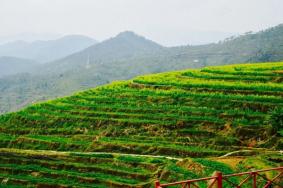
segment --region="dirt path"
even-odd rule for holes
[[[184,159],[183,158],[179,158],[166,156],[156,155],[150,155],[134,154],[121,153],[105,152],[68,152],[71,153],[76,153],[81,154],[79,153],[88,154],[110,154],[114,155],[127,156],[142,157],[160,158],[165,158],[171,160],[176,160],[180,161]]]
[[[25,153],[30,153],[44,155],[68,155],[72,153],[75,154],[84,154],[88,155],[97,154],[108,154],[124,156],[144,157],[159,158],[164,158],[170,160],[174,160],[181,161],[184,159],[182,158],[174,157],[158,155],[153,155],[135,154],[125,153],[105,152],[79,152],[65,151],[45,150],[26,150],[22,149],[4,148],[0,148],[0,152],[6,152]],[[266,151],[256,150],[239,150],[231,152],[230,152],[222,156],[217,157],[219,158],[223,158],[233,156],[242,156],[236,154],[244,153],[249,154],[247,153],[255,154],[252,152],[260,152],[278,154],[282,154],[283,156],[283,150],[276,151],[264,150]]]
[[[30,153],[44,155],[59,155],[78,154],[84,154],[88,155],[97,154],[108,154],[124,156],[144,157],[159,158],[163,158],[171,160],[175,160],[180,161],[184,159],[180,158],[167,156],[157,155],[151,155],[133,154],[124,153],[106,152],[80,152],[64,151],[46,150],[30,150],[20,149],[4,148],[0,148],[0,152],[6,152],[25,153]]]
[[[254,150],[240,150],[236,151],[230,152],[224,155],[219,157],[220,158],[228,157],[230,156],[234,156],[235,154],[242,153],[249,153],[258,152],[271,153],[276,154],[274,153],[281,154],[283,155],[283,150],[275,151],[266,150],[268,151],[262,151],[258,150],[260,151]]]

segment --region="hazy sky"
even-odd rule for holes
[[[283,23],[283,0],[0,0],[0,36],[11,35],[24,32],[43,33],[76,34],[82,34],[91,36],[98,40],[102,40],[115,35],[120,32],[126,30],[131,30],[146,37],[166,45],[172,45],[192,43],[197,43],[198,38],[204,37],[202,42],[227,35],[249,31],[256,31],[264,29],[268,27]]]

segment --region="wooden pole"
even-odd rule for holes
[[[155,184],[155,188],[162,188],[160,186],[160,182],[158,181],[156,181]]]
[[[223,183],[223,179],[222,174],[221,172],[218,172],[216,173],[217,177],[217,182],[218,188],[223,188],[222,181]]]

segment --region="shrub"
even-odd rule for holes
[[[276,131],[280,131],[278,130],[283,129],[283,109],[281,108],[277,108],[273,111],[272,111],[270,116],[269,117],[269,122],[273,127]]]

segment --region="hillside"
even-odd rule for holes
[[[37,64],[38,63],[32,60],[19,58],[12,57],[8,57],[6,56],[4,57],[0,57],[0,78],[9,75],[16,74],[22,72],[29,72],[34,68],[35,68]]]
[[[129,81],[116,82],[67,97],[32,105],[18,112],[7,114],[0,117],[0,146],[7,149],[0,150],[1,164],[0,169],[3,174],[0,178],[9,177],[8,184],[28,184],[32,186],[40,184],[55,184],[106,187],[149,187],[156,178],[160,179],[165,182],[211,175],[213,171],[220,170],[229,173],[258,168],[274,167],[282,164],[283,158],[281,154],[276,154],[276,150],[283,149],[283,127],[282,123],[283,99],[283,62],[273,63],[249,64],[222,66],[171,72],[137,77]],[[239,156],[223,158],[218,157],[233,151],[249,150],[238,153]],[[35,150],[55,150],[58,152],[39,151]],[[170,155],[173,159],[161,157]],[[87,152],[103,152],[101,153],[85,153]],[[138,156],[142,154],[151,156]],[[139,154],[134,156],[129,154]]]
[[[105,84],[115,80],[119,80],[130,79],[139,75],[191,68],[200,68],[206,66],[251,62],[278,61],[283,60],[282,48],[283,40],[283,25],[281,25],[256,33],[251,33],[225,40],[216,44],[212,44],[196,46],[187,46],[167,48],[134,33],[129,31],[121,33],[117,36],[61,59],[45,64],[29,75],[25,74],[15,75],[0,80],[1,83],[5,83],[5,89],[0,92],[0,109],[0,113],[13,111],[29,104],[33,101],[38,101],[71,94],[73,92]]]
[[[82,50],[96,43],[95,40],[85,36],[75,35],[70,35],[54,40],[28,42],[20,41],[11,42],[4,44],[0,45],[0,56],[9,56],[34,60],[42,63],[56,60]]]
[[[22,107],[34,101],[44,100],[55,97],[67,95],[75,91],[93,87],[104,84],[114,80],[124,79],[128,79],[140,74],[151,72],[151,70],[158,69],[160,73],[160,69],[158,64],[146,67],[144,66],[147,61],[150,63],[151,61],[146,54],[151,54],[161,50],[161,46],[155,43],[137,35],[131,32],[124,32],[115,37],[88,48],[79,53],[76,53],[60,60],[45,64],[40,67],[31,73],[27,74],[21,74],[13,75],[0,79],[0,88],[3,88],[0,93],[0,113],[4,113],[9,111],[13,111]]]
[[[258,62],[279,61],[283,59],[283,46],[283,24],[257,33],[249,33],[234,37],[229,38],[219,42],[219,43],[195,46],[168,47],[164,47],[150,40],[129,31],[123,32],[114,37],[74,54],[47,65],[48,72],[55,72],[59,70],[62,72],[67,71],[71,71],[78,68],[83,72],[94,66],[101,68],[107,64],[110,68],[114,66],[111,72],[116,69],[115,65],[125,63],[128,67],[135,63],[135,66],[145,67],[149,67],[148,73],[161,72],[173,70],[177,70],[187,68],[199,68],[205,66],[230,64],[234,64],[240,62]]]
[[[63,73],[67,71],[73,71],[78,69],[83,72],[87,71],[95,66],[102,67],[106,64],[116,64],[120,61],[127,61],[128,65],[132,59],[133,63],[137,65],[139,61],[135,61],[135,58],[144,58],[150,55],[154,55],[162,51],[165,48],[156,43],[134,33],[129,31],[125,31],[112,38],[109,39],[95,45],[93,45],[77,53],[75,53],[62,59],[57,60],[48,64],[44,66],[44,70],[40,72],[41,74],[52,73]],[[96,70],[95,73],[99,73]]]

